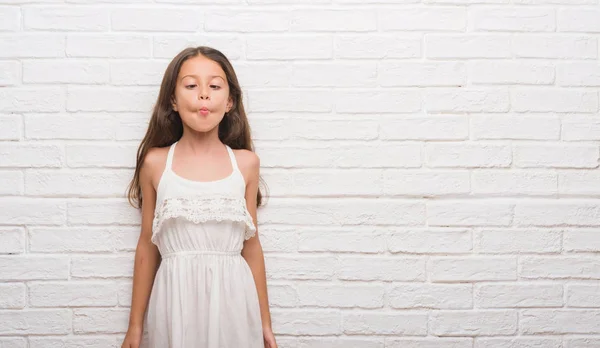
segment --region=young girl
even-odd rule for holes
[[[141,232],[136,251],[129,327],[122,346],[128,348],[139,347],[142,338],[144,318],[147,324],[149,348],[277,348],[271,326],[263,254],[256,227],[256,210],[263,200],[259,187],[259,157],[253,152],[249,126],[242,102],[242,93],[232,65],[222,53],[209,47],[183,49],[170,63],[165,72],[147,132],[138,149],[136,170],[128,192],[129,201],[142,211]]]

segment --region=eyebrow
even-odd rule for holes
[[[198,77],[198,75],[192,74],[188,74],[190,75],[186,75],[182,77],[181,78],[182,81],[184,78],[189,76],[194,77]],[[209,76],[211,79],[217,77],[222,79],[225,80],[222,76],[218,75],[213,75]]]

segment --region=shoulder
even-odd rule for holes
[[[260,165],[260,159],[258,155],[254,152],[246,149],[237,149],[233,150],[238,164],[238,166],[244,177],[246,182],[247,183],[255,178],[258,178]]]
[[[151,180],[155,190],[159,181],[161,174],[165,168],[167,156],[168,156],[169,146],[165,147],[154,147],[150,148],[144,158],[141,169],[142,175]]]

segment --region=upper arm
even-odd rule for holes
[[[246,179],[246,184],[245,197],[248,211],[252,217],[255,226],[257,227],[257,196],[259,183],[260,169],[260,159],[257,154],[248,150],[243,151],[241,169]]]
[[[162,155],[160,149],[156,148],[152,148],[147,153],[140,169],[140,183],[142,194],[142,205],[141,209],[142,217],[142,225],[140,239],[149,243],[152,235],[152,225],[154,216],[156,201],[156,176],[160,169],[161,165],[161,159]]]

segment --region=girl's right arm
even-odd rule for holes
[[[149,299],[157,269],[160,261],[160,255],[157,247],[151,241],[153,220],[156,201],[156,192],[152,183],[152,173],[156,167],[153,163],[152,157],[156,158],[151,150],[146,157],[140,171],[140,184],[143,198],[142,203],[142,212],[141,231],[135,254],[133,281],[132,298],[128,330],[124,341],[122,347],[127,348],[135,348],[139,347],[143,331],[144,316]]]

